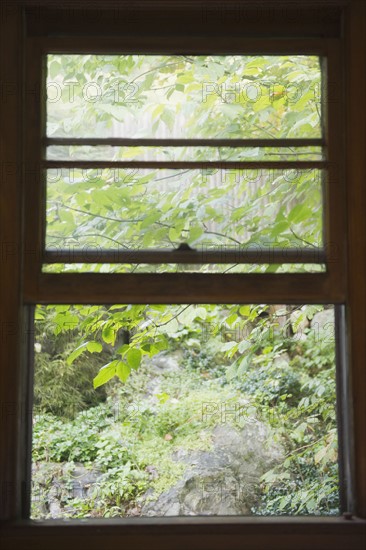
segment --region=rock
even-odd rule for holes
[[[94,469],[87,468],[80,463],[75,463],[75,468],[71,473],[70,477],[72,481],[72,497],[81,499],[90,496],[95,488],[96,484],[102,476],[102,474],[99,469],[93,468]]]
[[[174,373],[179,371],[183,356],[182,351],[178,350],[174,352],[162,352],[154,356],[149,362],[149,370],[151,377],[146,386],[146,392],[145,397],[153,396],[153,402],[157,403],[158,401],[157,394],[161,393],[161,377],[168,373]]]
[[[49,513],[52,519],[55,519],[63,517],[62,509],[60,504],[59,501],[55,500],[54,500],[49,503]]]
[[[315,314],[311,322],[311,328],[309,334],[312,334],[316,341],[318,346],[321,347],[335,344],[335,322],[334,313],[333,309],[328,309],[322,311]]]
[[[313,317],[311,323],[311,329],[316,331],[323,332],[327,332],[328,334],[333,333],[333,338],[334,336],[335,323],[334,310],[332,309],[326,309],[316,313]]]
[[[150,367],[156,374],[171,373],[178,372],[180,369],[180,363],[182,359],[182,352],[178,350],[174,352],[162,352],[154,356],[151,360]]]
[[[54,519],[64,517],[66,510],[73,511],[64,506],[68,500],[76,498],[81,499],[89,498],[97,486],[98,480],[102,477],[102,473],[96,468],[86,468],[82,463],[49,463],[36,463],[32,465],[32,477],[37,482],[33,482],[32,493],[32,500],[36,505],[37,513],[43,517],[48,516]]]
[[[126,515],[129,517],[137,517],[141,515],[141,508],[138,506],[137,506],[133,508],[129,510],[128,510]]]
[[[148,516],[209,515],[241,515],[250,514],[251,506],[255,503],[260,477],[276,463],[283,458],[283,452],[281,448],[273,444],[270,448],[266,444],[269,440],[269,429],[259,421],[247,423],[240,431],[228,425],[217,426],[212,432],[213,450],[209,451],[189,451],[181,449],[173,454],[173,460],[185,463],[187,467],[182,479],[171,488],[154,499],[153,491],[149,490],[145,495],[141,513]]]

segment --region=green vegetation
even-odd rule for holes
[[[74,517],[115,517],[141,514],[142,501],[173,487],[183,474],[185,465],[174,458],[179,451],[211,450],[213,428],[219,424],[247,422],[256,419],[272,429],[273,441],[283,446],[285,458],[263,475],[252,514],[338,514],[338,484],[335,391],[334,326],[318,329],[309,322],[324,306],[206,305],[95,305],[40,305],[36,310],[35,412],[33,441],[34,483],[44,489],[48,500],[57,479],[67,487],[72,483],[73,470],[80,465],[100,475],[83,498],[67,491],[61,496],[62,514]],[[317,271],[323,266],[307,264],[279,265],[143,265],[133,261],[134,250],[156,248],[171,250],[184,243],[196,249],[260,247],[316,247],[322,245],[322,179],[320,170],[109,170],[49,169],[47,179],[46,247],[72,250],[109,249],[131,251],[130,263],[47,265],[45,271],[145,272],[150,271],[224,271],[250,272]],[[142,138],[174,137],[200,138],[321,138],[321,79],[319,58],[310,56],[147,56],[49,55],[48,60],[47,132],[49,137],[104,137],[114,135]],[[321,160],[323,151],[315,147],[199,148],[88,147],[48,146],[48,159],[161,160]],[[165,356],[179,355],[179,368],[160,372],[155,362]],[[239,407],[240,416],[222,420],[221,404]],[[50,517],[51,511],[34,501],[33,517]],[[218,414],[203,415],[205,404],[215,404]]]
[[[312,56],[148,56],[48,55],[47,128],[49,137],[102,137],[157,138],[161,137],[225,139],[246,138],[321,138],[321,78],[319,58]],[[48,248],[95,250],[113,248],[122,252],[148,248],[173,249],[184,243],[203,251],[215,247],[285,247],[314,247],[322,244],[322,173],[316,169],[288,169],[284,170],[228,169],[84,169],[82,168],[48,170],[46,241]],[[269,148],[163,147],[107,147],[53,146],[48,149],[49,159],[83,160],[93,158],[100,160],[219,160],[320,160],[323,152],[315,147],[274,147]],[[207,266],[141,265],[127,261],[114,265],[79,265],[47,266],[47,270],[142,272],[150,271],[207,270]],[[235,271],[253,271],[314,270],[320,267],[307,265],[275,266],[235,265]],[[210,268],[225,271],[233,266],[217,265]]]
[[[288,336],[292,308],[286,308],[286,321],[280,329],[277,320],[283,316],[283,311],[257,306],[191,306],[183,311],[188,318],[188,309],[198,310],[199,315],[190,314],[189,325],[178,322],[177,305],[170,313],[175,330],[169,330],[169,322],[164,326],[167,357],[176,356],[179,368],[163,370],[161,374],[147,352],[138,370],[132,369],[128,379],[123,385],[115,377],[105,384],[106,401],[94,407],[85,406],[84,410],[68,420],[53,414],[58,394],[54,394],[54,404],[49,401],[48,385],[54,382],[38,376],[43,386],[37,388],[42,413],[35,417],[33,444],[33,460],[37,464],[67,464],[71,472],[74,462],[99,471],[101,476],[87,498],[79,499],[70,491],[64,497],[64,514],[73,517],[106,517],[141,514],[141,496],[149,490],[155,497],[173,486],[182,478],[186,465],[174,459],[174,452],[181,450],[210,450],[212,446],[212,428],[224,423],[239,428],[255,419],[271,427],[273,439],[284,447],[285,455],[281,463],[264,475],[252,514],[338,514],[338,482],[336,421],[335,416],[334,341],[325,339],[319,342],[317,333],[308,327],[302,331]],[[48,474],[43,468],[34,475],[34,482],[46,487],[57,476],[52,468]],[[47,365],[54,375],[61,359],[67,364],[71,341]],[[55,314],[55,309],[42,307],[37,311],[43,325],[47,317]],[[301,309],[303,319],[314,314],[314,306]],[[33,517],[43,517],[35,501],[33,508]],[[203,308],[211,320],[209,325],[202,323]],[[92,387],[92,371],[84,382],[86,388]],[[73,373],[78,373],[77,363],[66,366]],[[42,360],[36,363],[36,372],[45,368]],[[226,408],[238,411],[236,415],[224,415]],[[106,318],[121,308],[106,311]],[[111,348],[108,352],[111,364],[114,352]],[[160,310],[164,319],[169,307]],[[90,313],[84,306],[79,309],[85,314]],[[157,357],[166,362],[164,352]],[[61,332],[54,341],[65,338]],[[151,386],[159,379],[159,387]]]

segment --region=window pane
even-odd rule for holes
[[[154,161],[241,161],[261,160],[268,161],[290,161],[323,160],[323,152],[321,147],[270,147],[233,148],[225,147],[195,147],[191,146],[183,147],[163,147],[159,146],[153,147],[125,147],[103,146],[49,146],[47,150],[47,160],[59,160],[74,161],[78,160],[119,161],[129,160]]]
[[[37,306],[35,316],[35,372],[32,459],[32,519],[207,515],[336,515],[340,514],[336,408],[334,307],[327,305],[184,305]]]
[[[182,241],[199,250],[205,250],[217,247],[240,247],[244,246],[284,248],[299,247],[321,247],[323,243],[322,210],[322,171],[310,169],[266,170],[230,169],[174,170],[122,169],[118,168],[91,170],[72,168],[47,170],[47,212],[46,245],[48,249],[96,247],[101,249],[134,250],[153,248],[160,249],[177,248]]]
[[[61,263],[43,264],[42,271],[45,273],[83,273],[87,272],[104,273],[212,273],[318,273],[326,271],[326,265],[320,263],[284,263],[280,264],[266,263],[253,263],[243,264],[238,263],[194,264],[171,264],[161,263],[157,264],[137,263],[120,263],[116,264],[104,263]],[[273,249],[264,251],[259,248],[255,249],[257,258],[263,262],[263,257],[266,258],[273,256]],[[230,250],[235,250],[238,260],[242,259],[243,255],[237,248],[224,247],[223,255]],[[68,248],[70,261],[73,259],[74,251],[71,247]],[[299,249],[297,260],[301,262],[304,253]],[[96,248],[91,248],[85,251],[85,257],[87,257],[90,250],[94,252]],[[319,253],[314,250],[314,257],[318,259]]]
[[[47,102],[47,136],[55,137],[198,138],[317,138],[321,136],[321,75],[319,58],[315,56],[293,55],[266,56],[218,55],[195,56],[175,55],[171,56],[153,55],[52,55],[47,56],[48,73],[46,86]]]

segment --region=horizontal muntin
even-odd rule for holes
[[[42,161],[42,166],[49,169],[62,168],[79,168],[83,169],[114,168],[131,168],[142,169],[146,168],[157,169],[208,169],[212,168],[221,169],[273,169],[291,169],[295,168],[302,169],[326,169],[330,166],[328,161],[79,161],[75,160],[71,161]]]
[[[144,138],[140,139],[126,138],[50,138],[46,137],[43,141],[45,146],[60,145],[91,146],[103,145],[116,146],[128,146],[132,147],[145,146],[169,146],[173,147],[196,146],[221,147],[285,147],[312,146],[324,146],[325,142],[322,138],[316,139],[297,138],[291,139],[148,139]]]
[[[127,250],[63,249],[59,250],[47,249],[43,255],[43,261],[48,264],[59,263],[108,263],[112,264],[125,263],[151,263],[158,264],[162,263],[197,264],[211,263],[215,264],[237,263],[270,264],[286,264],[291,263],[322,264],[326,262],[326,254],[324,249],[315,247],[311,249],[299,248],[278,248],[259,247],[250,249],[248,245],[242,248],[238,247],[226,249],[203,249],[199,250],[189,249],[157,250]]]
[[[334,281],[328,271],[319,273],[193,273],[79,273],[40,273],[36,286],[31,280],[26,281],[24,295],[25,303],[60,303],[109,304],[122,303],[154,303],[158,304],[185,303],[221,303],[230,304],[244,303],[299,304],[307,303],[317,304],[344,303],[346,296],[344,280]]]
[[[307,161],[320,161],[325,160],[326,149],[317,146],[287,147],[237,147],[175,146],[127,146],[95,145],[51,145],[45,149],[45,160],[58,161],[104,161],[156,161],[183,162],[200,161],[267,161],[292,161],[296,160]]]

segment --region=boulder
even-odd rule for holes
[[[334,344],[335,340],[335,324],[334,309],[326,309],[315,314],[311,322],[311,332],[314,333],[315,338],[319,345],[326,346],[330,344]]]
[[[97,483],[101,479],[102,474],[99,469],[93,468],[86,468],[83,464],[79,463],[75,463],[75,467],[71,474],[72,484],[72,488],[73,498],[85,498],[91,496],[92,493]]]
[[[150,362],[150,369],[157,374],[172,373],[176,372],[180,370],[180,364],[182,360],[182,352],[179,350],[172,352],[161,352],[157,355],[153,356]]]
[[[269,428],[259,421],[250,421],[240,430],[227,425],[218,425],[212,432],[213,449],[209,451],[189,451],[181,449],[173,454],[173,460],[185,463],[187,467],[181,480],[172,487],[155,498],[152,490],[148,491],[143,498],[141,514],[149,516],[208,515],[249,515],[251,508],[255,503],[261,476],[283,458],[283,450],[272,442],[269,446],[270,437]]]
[[[334,309],[323,309],[325,310],[315,313],[311,322],[311,326],[312,330],[320,329],[320,331],[332,329],[334,331],[335,324]]]
[[[66,506],[69,500],[74,498],[83,499],[88,498],[96,488],[98,481],[103,474],[96,468],[86,468],[82,463],[49,463],[34,463],[32,466],[32,476],[33,480],[32,493],[32,500],[37,513],[43,517],[47,516],[52,519],[63,518],[65,515],[65,511],[73,511]]]
[[[158,401],[156,397],[157,394],[161,393],[161,377],[167,374],[178,372],[180,370],[180,366],[182,359],[182,353],[178,350],[174,352],[161,352],[153,357],[149,362],[149,369],[150,379],[147,384],[145,397],[152,396],[154,403]]]

